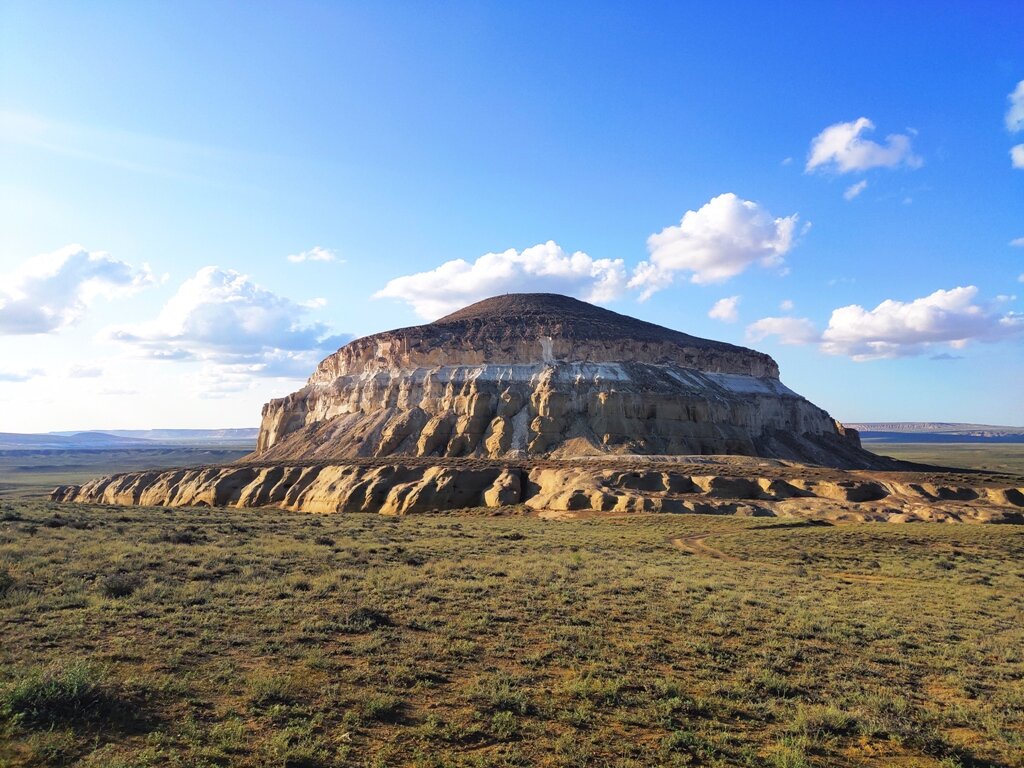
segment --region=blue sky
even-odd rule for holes
[[[256,425],[263,401],[295,390],[320,358],[349,337],[420,322],[445,309],[504,290],[560,290],[690,333],[758,347],[779,360],[783,381],[844,420],[942,420],[1024,424],[1024,239],[1024,175],[1023,120],[1024,6],[1012,3],[615,4],[229,3],[0,3],[0,403],[0,431]]]

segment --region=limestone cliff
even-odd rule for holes
[[[757,455],[844,466],[872,466],[872,455],[860,449],[855,432],[846,432],[825,412],[780,383],[776,363],[763,353],[674,331],[565,297],[551,294],[512,294],[483,301],[429,324],[359,338],[324,360],[301,390],[264,406],[256,457],[261,460],[332,459],[394,455],[509,458],[598,454],[726,454]]]

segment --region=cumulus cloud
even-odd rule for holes
[[[374,298],[394,298],[406,302],[424,319],[433,320],[471,303],[494,295],[515,292],[554,292],[568,294],[595,303],[605,303],[618,297],[625,291],[626,273],[622,259],[594,259],[582,252],[568,253],[552,240],[520,251],[509,249],[500,253],[487,253],[471,263],[461,259],[445,262],[433,270],[395,278],[374,294]]]
[[[848,201],[853,199],[863,192],[868,187],[868,180],[861,180],[846,189],[843,194],[844,199]]]
[[[21,370],[4,370],[0,369],[0,382],[11,383],[21,383],[45,374],[44,370],[36,368]]]
[[[998,311],[998,307],[1015,297],[1002,295],[987,304],[976,301],[978,290],[974,285],[936,291],[928,296],[907,302],[887,299],[870,311],[856,304],[835,309],[824,332],[819,334],[813,322],[807,318],[765,317],[746,328],[748,342],[757,342],[774,335],[783,344],[799,345],[818,344],[821,351],[831,355],[845,355],[857,361],[916,356],[940,344],[960,350],[973,341],[994,342],[1024,334],[1024,314]],[[932,359],[947,359],[939,354]]]
[[[1012,134],[1024,130],[1024,79],[1017,84],[1014,91],[1008,95],[1009,107],[1005,117],[1006,127]]]
[[[641,301],[671,284],[677,272],[688,272],[692,283],[701,284],[722,282],[743,272],[755,262],[766,267],[782,265],[784,255],[793,247],[798,218],[796,214],[782,218],[776,218],[756,202],[744,200],[732,193],[725,193],[712,199],[697,211],[687,210],[679,225],[668,227],[648,238],[649,260],[641,262],[635,269],[628,285],[641,291]]]
[[[231,366],[251,376],[305,377],[323,353],[334,351],[350,338],[334,335],[324,323],[304,323],[305,307],[258,285],[247,276],[231,270],[208,265],[183,283],[153,321],[134,326],[110,329],[109,337],[134,347],[153,359],[168,361],[198,360],[221,366]]]
[[[102,367],[94,366],[80,365],[76,364],[71,366],[66,373],[69,378],[95,378],[100,377],[103,373]]]
[[[1012,167],[1018,169],[1024,169],[1024,144],[1020,144],[1011,148],[1010,153]]]
[[[792,300],[787,299],[780,302],[779,309],[784,312],[789,312],[793,310],[795,305]]]
[[[813,139],[805,169],[809,172],[817,169],[830,170],[840,173],[862,171],[877,167],[896,167],[903,165],[912,168],[921,167],[923,160],[912,152],[910,137],[904,134],[890,134],[883,145],[861,136],[866,132],[873,131],[875,127],[870,119],[862,117],[853,122],[839,123],[827,127]]]
[[[0,335],[37,334],[52,332],[75,323],[99,297],[108,299],[131,294],[156,282],[148,266],[138,269],[103,252],[90,251],[79,245],[70,245],[53,252],[39,255],[26,261],[12,273],[0,276]]]
[[[1014,239],[1009,242],[1009,245],[1013,247],[1024,247],[1024,237],[1020,237]]]
[[[887,299],[870,311],[858,305],[844,306],[833,311],[828,326],[822,335],[822,350],[828,354],[849,356],[858,361],[918,355],[934,344],[947,344],[959,350],[971,341],[996,341],[1024,332],[1024,316],[1013,313],[1002,314],[976,302],[978,290],[974,285],[945,290],[939,290],[925,297],[908,302]]]
[[[721,299],[716,302],[708,313],[708,317],[730,323],[738,321],[738,307],[741,297],[737,295]]]
[[[333,250],[324,248],[320,246],[315,246],[309,250],[287,256],[287,260],[293,263],[314,262],[330,262],[337,261],[336,253]]]
[[[749,342],[757,343],[771,336],[778,337],[779,343],[787,345],[802,345],[816,342],[820,339],[820,335],[812,321],[806,318],[780,317],[765,317],[749,325],[746,330],[746,335]]]

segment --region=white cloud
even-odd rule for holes
[[[797,215],[777,219],[757,203],[743,200],[731,192],[712,199],[697,211],[687,211],[678,226],[670,226],[648,238],[649,261],[641,262],[635,269],[628,285],[642,290],[641,301],[672,283],[676,272],[691,272],[690,281],[698,284],[722,282],[743,272],[755,262],[767,267],[782,265],[784,255],[793,247]]]
[[[102,376],[104,370],[97,366],[76,365],[71,366],[66,373],[69,378],[96,378]]]
[[[307,309],[254,283],[250,278],[235,271],[208,265],[186,280],[153,321],[139,325],[110,330],[111,338],[135,347],[151,358],[166,361],[199,360],[221,366],[228,366],[255,376],[306,377],[324,352],[334,352],[348,337],[333,336],[323,323],[302,323]]]
[[[1018,282],[1024,283],[1024,273],[1021,273],[1018,278]]]
[[[138,270],[104,252],[89,251],[79,245],[70,245],[55,251],[30,258],[12,273],[0,276],[0,335],[37,334],[55,331],[75,323],[99,297],[108,299],[131,294],[156,282],[147,264]]]
[[[912,168],[920,167],[923,163],[922,159],[913,153],[909,136],[902,134],[889,134],[884,145],[862,137],[862,133],[873,131],[875,126],[868,118],[862,117],[855,121],[835,124],[826,128],[812,140],[811,146],[805,170],[809,172],[818,168],[829,169],[839,173],[862,171],[876,167],[896,167],[902,165]]]
[[[738,307],[741,297],[737,295],[721,299],[716,302],[708,313],[708,317],[730,323],[738,321]]]
[[[1020,144],[1011,148],[1010,153],[1012,167],[1018,169],[1024,169],[1024,144]]]
[[[38,368],[21,370],[0,370],[0,382],[7,383],[21,383],[44,375],[45,371]]]
[[[1005,117],[1006,127],[1012,134],[1024,130],[1024,79],[1017,84],[1014,91],[1008,95],[1009,107]]]
[[[822,350],[828,354],[849,356],[858,361],[918,355],[934,344],[948,344],[958,349],[973,341],[996,341],[1024,331],[1024,316],[1012,313],[1001,314],[974,302],[978,291],[974,285],[936,291],[928,296],[908,302],[885,300],[870,312],[858,305],[851,305],[834,310],[826,330],[822,335]]]
[[[780,302],[779,309],[784,312],[789,312],[793,310],[795,305],[792,300],[787,299]]]
[[[1013,247],[1024,247],[1024,237],[1020,237],[1014,239],[1009,242],[1009,245]]]
[[[778,336],[780,344],[791,345],[802,345],[812,343],[820,339],[820,335],[812,321],[806,318],[780,317],[765,317],[749,325],[746,330],[746,335],[749,342],[758,342],[770,336]]]
[[[337,261],[336,253],[333,250],[324,248],[320,246],[314,246],[312,249],[295,254],[287,255],[287,260],[293,263],[300,263],[309,261],[324,262],[330,262]]]
[[[853,199],[866,189],[868,185],[868,180],[862,180],[847,188],[844,192],[843,197],[848,201]]]
[[[622,259],[593,259],[583,251],[569,254],[552,240],[520,251],[514,249],[483,255],[471,263],[461,259],[446,262],[432,270],[391,279],[374,297],[399,299],[409,304],[424,319],[433,320],[473,302],[499,294],[515,292],[554,292],[572,295],[590,302],[601,303],[615,299],[625,291],[626,273]]]

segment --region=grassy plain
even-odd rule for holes
[[[750,518],[662,515],[563,521],[463,513],[394,519],[373,515],[316,516],[275,511],[81,507],[37,502],[5,502],[0,516],[0,765],[158,766],[687,766],[1023,766],[1024,745],[1024,529],[1011,526],[872,525],[824,526]]]
[[[0,451],[0,498],[13,499],[45,498],[55,486],[63,484],[81,484],[96,477],[119,472],[230,462],[242,457],[251,451],[233,446],[169,446],[157,448],[96,449],[92,450],[22,450]]]
[[[865,442],[864,447],[875,453],[894,457],[898,459],[942,466],[984,470],[1011,474],[1019,476],[1024,475],[1024,443],[943,443]]]

